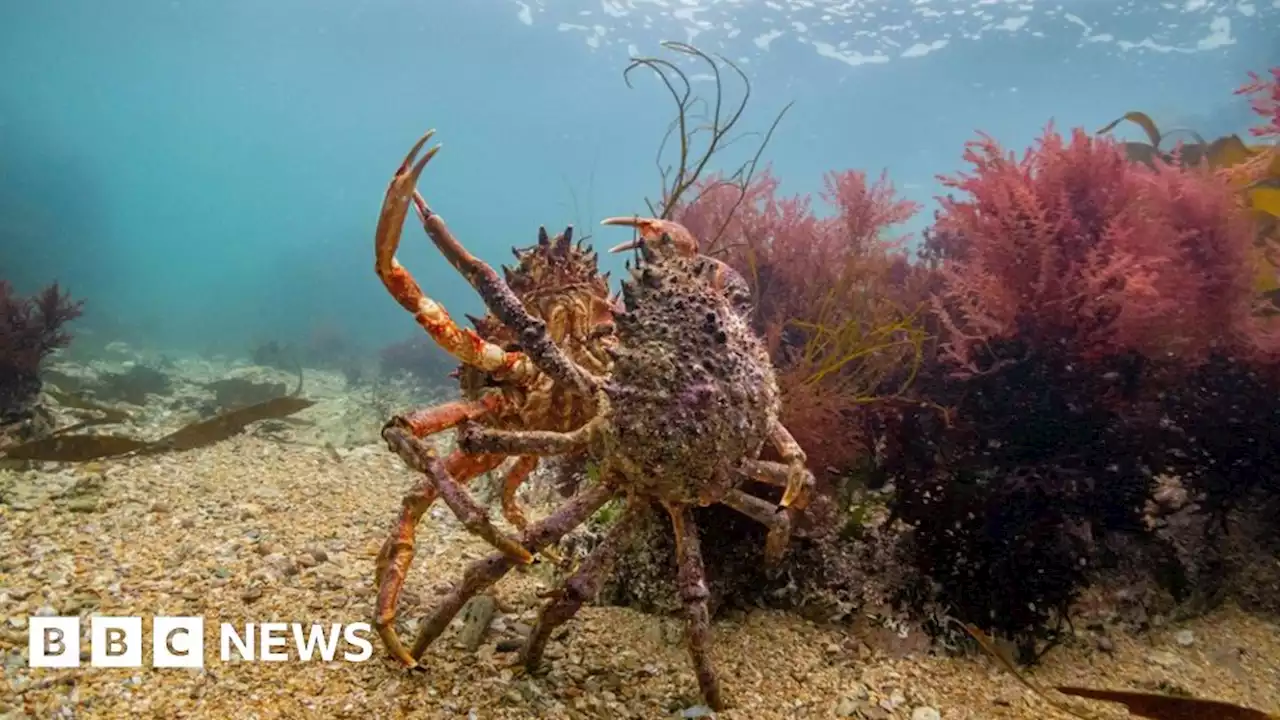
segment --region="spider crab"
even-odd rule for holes
[[[613,560],[624,548],[638,519],[654,500],[670,515],[676,541],[679,595],[685,607],[688,648],[701,693],[709,706],[718,709],[728,706],[709,654],[708,594],[693,507],[721,502],[769,527],[765,559],[776,562],[786,549],[794,513],[805,508],[814,484],[802,451],[778,418],[780,400],[774,369],[760,339],[749,328],[743,311],[749,299],[744,281],[723,263],[699,254],[697,240],[679,224],[658,219],[610,218],[603,224],[635,227],[639,236],[612,251],[636,250],[635,266],[622,284],[621,305],[603,301],[599,308],[608,314],[584,329],[595,341],[573,344],[571,331],[554,338],[555,313],[536,315],[496,271],[467,252],[415,188],[419,177],[440,146],[417,156],[434,131],[427,132],[411,149],[388,187],[376,234],[376,270],[390,292],[438,342],[468,366],[507,387],[551,387],[568,403],[558,428],[518,428],[495,420],[509,400],[500,387],[474,393],[474,398],[392,418],[381,433],[390,448],[424,477],[406,497],[400,521],[379,557],[378,632],[391,654],[411,668],[470,598],[557,541],[615,497],[626,505],[601,542],[549,597],[520,653],[519,663],[530,672],[538,667],[551,633],[596,594]],[[469,529],[498,550],[474,562],[425,618],[411,653],[406,651],[393,632],[395,605],[411,557],[413,525],[438,494]],[[517,523],[519,536],[499,531],[459,478],[478,466],[509,457],[536,458],[581,454],[596,465],[598,477],[537,523]],[[394,257],[410,204],[439,251],[467,279],[515,342],[505,348],[456,326],[442,307],[425,295]],[[460,452],[442,460],[423,438],[456,427]],[[746,477],[785,488],[778,506],[749,494],[738,487]],[[774,444],[783,462],[757,459],[766,442]],[[597,347],[609,362],[592,365]]]

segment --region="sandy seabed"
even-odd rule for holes
[[[0,718],[657,718],[704,717],[680,638],[682,621],[617,608],[587,607],[550,643],[550,672],[530,678],[511,671],[511,648],[532,622],[551,579],[548,563],[511,574],[492,589],[499,609],[483,645],[470,654],[456,642],[461,619],[427,653],[424,672],[408,674],[384,659],[380,643],[369,662],[221,662],[217,625],[256,622],[353,623],[373,617],[373,561],[413,477],[393,455],[375,444],[336,454],[331,450],[243,436],[203,450],[40,471],[0,471]],[[714,626],[714,656],[735,706],[721,718],[1064,718],[984,657],[958,658],[921,654],[896,658],[871,648],[846,628],[822,627],[785,612],[759,611],[731,615]],[[1143,637],[1114,636],[1106,653],[1085,636],[1054,650],[1032,676],[1037,683],[1144,689],[1175,688],[1272,711],[1280,710],[1280,625],[1228,608],[1189,623],[1168,626]],[[204,616],[206,625],[205,669],[151,669],[148,646],[142,668],[31,669],[27,657],[27,631],[31,615],[77,615],[82,618],[82,652],[88,658],[88,615],[142,615],[149,635],[151,615]],[[417,558],[402,600],[403,632],[412,638],[411,624],[469,561],[489,552],[438,504],[420,530]],[[1097,717],[1126,717],[1112,706],[1092,704]]]

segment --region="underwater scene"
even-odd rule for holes
[[[65,0],[0,6],[0,720],[105,718],[820,719],[907,720],[1280,719],[1280,0],[309,0]]]

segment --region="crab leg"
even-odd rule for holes
[[[516,564],[507,554],[498,552],[475,561],[466,568],[461,581],[446,594],[424,620],[411,652],[412,658],[421,658],[427,647],[442,633],[468,600],[503,577]],[[607,503],[615,491],[603,482],[592,486],[579,493],[541,521],[531,524],[521,537],[521,542],[529,553],[536,553],[557,542]]]
[[[504,517],[516,528],[523,530],[527,528],[528,522],[517,502],[516,495],[519,488],[527,479],[539,462],[538,456],[525,455],[520,457],[505,476],[501,496],[501,506]]]
[[[435,487],[436,491],[469,531],[485,540],[498,549],[508,554],[513,560],[522,564],[532,563],[533,557],[516,539],[499,531],[491,522],[485,510],[448,471],[446,465],[436,455],[432,448],[405,431],[402,427],[392,425],[383,429],[383,437],[391,448],[411,467],[425,474]]]
[[[681,505],[668,505],[667,510],[672,520],[675,539],[678,570],[677,581],[679,595],[684,604],[687,622],[687,646],[701,692],[707,704],[712,710],[721,711],[727,708],[727,703],[722,691],[717,673],[711,661],[709,649],[710,639],[710,622],[707,601],[710,592],[707,587],[698,531],[689,506]]]
[[[713,257],[699,254],[699,243],[689,230],[682,225],[673,221],[653,218],[625,217],[614,217],[603,220],[601,225],[634,227],[638,237],[609,249],[612,254],[638,248],[643,253],[652,252],[651,248],[669,246],[679,255],[685,257],[699,257],[700,271],[712,287],[722,293],[739,314],[745,315],[749,310],[752,299],[752,290],[744,277],[725,262]]]
[[[464,422],[479,420],[500,408],[504,401],[500,393],[491,392],[474,401],[462,400],[449,402],[410,412],[392,419],[389,424],[404,425],[415,438],[424,438],[457,426]]]
[[[648,507],[648,503],[642,501],[637,503],[629,502],[622,515],[611,525],[605,538],[583,561],[576,571],[566,579],[551,595],[552,601],[543,607],[520,654],[519,662],[531,673],[539,667],[546,645],[553,631],[576,614],[584,602],[593,600],[599,592],[603,581],[613,564],[620,549],[630,541],[636,521]]]
[[[433,133],[429,132],[415,144],[398,169],[386,192],[375,235],[375,270],[384,285],[396,301],[413,315],[417,321],[441,347],[463,363],[491,373],[506,375],[520,375],[530,371],[528,358],[519,352],[509,352],[485,340],[470,328],[460,328],[441,305],[425,295],[411,275],[403,268],[395,257],[417,178],[426,162],[438,151],[438,147],[429,150],[417,164],[413,164],[419,151]]]
[[[603,422],[603,415],[598,415],[579,428],[566,432],[531,430],[500,430],[484,428],[475,424],[468,424],[460,427],[458,441],[459,446],[468,452],[542,456],[571,454],[586,447]]]
[[[771,421],[770,438],[789,469],[783,496],[779,503],[781,507],[787,508],[794,507],[798,510],[802,510],[808,505],[815,482],[813,475],[806,466],[807,456],[791,434],[783,424],[775,418]]]
[[[684,226],[673,221],[654,218],[642,218],[634,217],[611,217],[601,221],[601,225],[631,227],[637,231],[637,237],[631,241],[610,248],[609,252],[616,253],[638,248],[646,244],[656,243],[664,234],[668,237],[677,253],[683,256],[692,256],[697,254],[699,246],[698,240]]]
[[[589,397],[599,385],[600,381],[578,365],[554,344],[547,330],[546,323],[530,314],[516,295],[494,269],[468,252],[451,232],[440,216],[432,211],[415,187],[422,170],[439,149],[438,145],[431,149],[404,175],[398,174],[388,193],[388,203],[395,190],[396,217],[403,217],[402,204],[412,200],[425,230],[440,251],[474,288],[494,315],[505,324],[517,332],[528,359],[554,380]],[[408,168],[419,149],[434,134],[434,130],[427,132],[415,147],[401,168]]]
[[[811,496],[815,482],[811,472],[797,458],[788,463],[759,460],[743,461],[738,470],[752,479],[763,483],[783,488],[788,488],[794,483],[798,483],[801,488],[801,496],[807,500]],[[791,507],[803,508],[797,503],[793,503]],[[799,481],[795,479],[797,474],[801,475]]]
[[[401,513],[391,534],[380,549],[376,563],[376,577],[378,584],[377,606],[374,625],[387,650],[404,665],[411,666],[416,663],[401,643],[395,631],[395,622],[399,599],[415,550],[416,528],[422,516],[435,501],[438,493],[429,478],[423,477],[403,499]],[[496,468],[505,458],[499,455],[474,455],[455,450],[445,461],[446,468],[452,476],[464,482]]]
[[[731,489],[719,502],[766,526],[768,530],[765,552],[766,562],[775,566],[783,557],[791,538],[792,518],[790,509],[784,509],[781,513],[776,506],[769,502],[738,489]]]

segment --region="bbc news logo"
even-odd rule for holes
[[[229,623],[221,623],[219,629],[219,654],[222,662],[243,661],[260,662],[315,661],[331,662],[340,657],[345,662],[364,662],[372,657],[371,625],[364,622],[345,624],[266,623],[247,623],[242,630]],[[203,668],[205,660],[205,621],[201,616],[155,616],[152,622],[152,666],[168,668]],[[142,617],[95,616],[90,618],[90,667],[142,667],[145,641]],[[81,663],[81,634],[79,617],[29,617],[29,663],[31,667],[58,668],[78,667]]]

